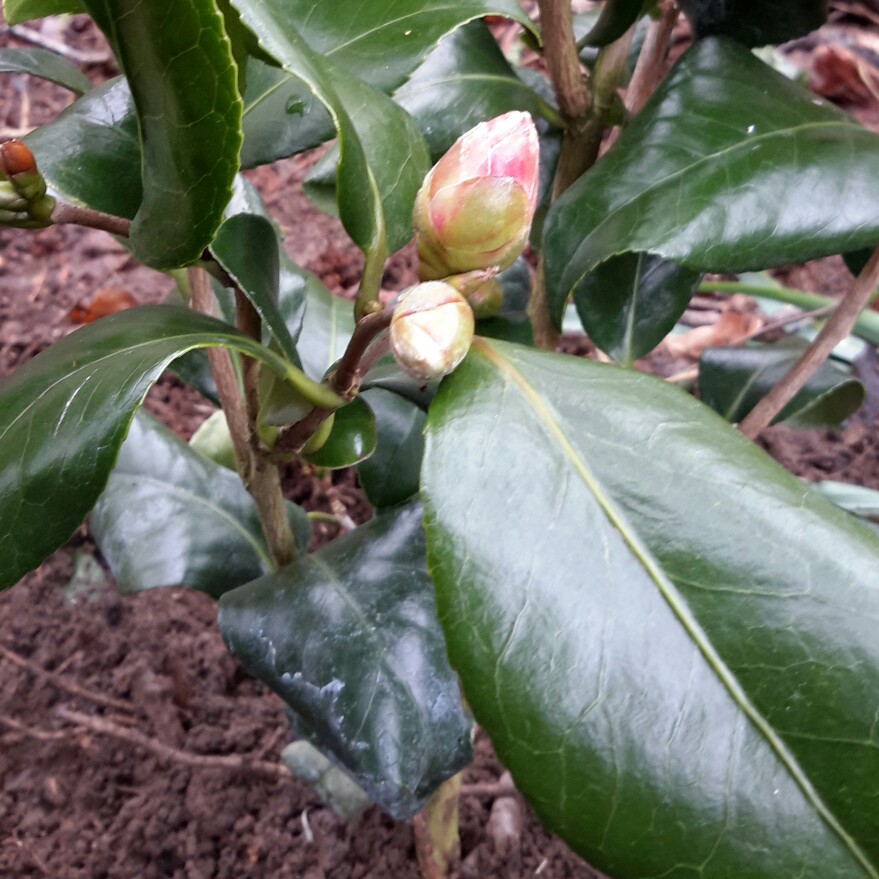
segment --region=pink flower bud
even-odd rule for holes
[[[402,368],[416,379],[423,381],[440,378],[454,370],[467,354],[474,335],[474,315],[466,299],[450,285],[440,281],[430,281],[411,288],[401,295],[394,309],[390,329],[390,345],[392,353]]]
[[[420,260],[419,275],[425,281],[479,269],[508,267],[519,256],[527,240],[537,200],[539,160],[539,147],[537,133],[530,115],[524,112],[514,111],[478,125],[460,137],[427,176],[417,196],[414,211],[415,236]]]

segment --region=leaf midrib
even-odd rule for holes
[[[598,504],[613,527],[617,530],[632,554],[655,584],[665,602],[732,699],[765,740],[819,816],[836,835],[871,879],[879,879],[879,873],[858,844],[846,831],[825,803],[783,740],[753,703],[712,644],[674,584],[664,573],[655,559],[608,496],[568,438],[554,411],[509,359],[485,339],[478,336],[470,349],[490,363],[506,382],[516,388],[532,410],[536,419],[557,443],[561,452]]]

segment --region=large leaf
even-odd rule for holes
[[[24,138],[52,192],[69,202],[129,219],[135,216],[142,199],[140,168],[141,157],[137,125],[130,90],[124,78],[118,77],[96,87],[63,111],[54,121],[38,128]]]
[[[3,15],[8,25],[14,25],[28,20],[52,15],[68,13],[80,13],[84,11],[82,3],[77,0],[2,0]]]
[[[377,444],[372,455],[358,465],[357,470],[361,486],[372,504],[379,507],[397,505],[410,499],[418,490],[424,443],[423,434],[426,417],[423,411],[411,401],[388,390],[376,387],[365,391],[361,395],[375,414],[377,429]]]
[[[412,235],[411,213],[415,195],[429,167],[427,148],[414,120],[388,97],[356,77],[342,71],[327,57],[320,54],[305,36],[295,28],[296,10],[286,7],[296,5],[282,0],[236,0],[244,21],[259,38],[260,45],[280,62],[286,70],[302,80],[329,111],[338,134],[341,148],[338,178],[340,216],[350,236],[375,262],[382,262],[385,255],[403,246]],[[334,3],[331,14],[335,20],[340,20],[341,9]]]
[[[494,14],[514,19],[533,31],[533,25],[515,0],[432,0],[396,0],[392,3],[343,0],[327,3],[316,0],[234,0],[244,19],[263,41],[267,33],[259,24],[273,19],[286,30],[294,28],[315,54],[332,60],[333,65],[386,92],[390,92],[400,85],[447,33],[471,20]],[[286,60],[267,41],[262,45],[281,62]]]
[[[379,805],[398,819],[410,817],[438,785],[471,759],[470,723],[462,708],[457,682],[448,664],[443,637],[436,618],[433,590],[426,568],[420,505],[415,504],[378,514],[376,518],[293,565],[223,596],[218,621],[229,648],[249,671],[267,683],[295,711],[305,736],[349,771]]]
[[[544,101],[537,93],[516,76],[484,22],[474,22],[455,31],[444,39],[395,95],[395,100],[415,118],[424,134],[434,161],[440,158],[462,134],[478,123],[512,110],[526,110],[537,116]]]
[[[681,0],[680,5],[692,23],[698,39],[713,35],[724,35],[735,38],[749,46],[760,46],[772,43],[786,42],[818,28],[827,20],[827,0],[765,0],[757,5],[750,0]]]
[[[173,268],[196,261],[211,241],[231,196],[241,142],[241,99],[238,93],[236,67],[222,17],[212,0],[194,0],[171,7],[159,0],[86,0],[85,5],[107,36],[132,89],[143,148],[143,199],[131,227],[131,246],[137,258],[158,269]]]
[[[588,274],[574,289],[574,303],[583,326],[592,341],[616,361],[629,365],[656,347],[672,329],[686,308],[700,281],[701,274],[658,257],[643,253],[626,253],[610,259]]]
[[[351,303],[330,293],[315,276],[302,272],[300,277],[304,286],[305,308],[298,344],[298,351],[306,374],[316,380],[321,380],[329,368],[342,356],[354,330],[354,321]]]
[[[540,817],[598,867],[618,879],[649,876],[772,879],[787,877],[862,879],[879,876],[879,750],[875,733],[879,678],[879,538],[812,492],[703,405],[659,380],[632,371],[478,339],[463,365],[444,382],[430,410],[422,482],[430,565],[451,658],[469,705]]]
[[[559,322],[568,295],[583,276],[610,257],[628,251],[653,253],[699,271],[736,272],[805,260],[870,245],[879,238],[879,137],[769,68],[741,46],[725,39],[708,39],[687,51],[612,150],[551,207],[543,235],[547,280],[554,319]]]
[[[65,58],[52,51],[34,48],[7,48],[0,50],[0,73],[22,73],[37,76],[62,86],[78,94],[83,94],[91,89],[91,81],[81,71]]]
[[[277,355],[221,322],[187,310],[165,306],[147,306],[108,316],[71,334],[23,366],[0,385],[0,590],[14,583],[68,538],[93,506],[105,484],[136,409],[166,366],[179,355],[195,348],[223,345],[266,361],[284,375],[288,367]]]
[[[90,529],[122,592],[134,592],[161,586],[186,585],[217,597],[274,569],[262,532],[254,503],[237,474],[209,460],[149,416],[139,413],[134,419],[106,487],[89,518]],[[312,528],[302,508],[289,505],[300,552],[306,552]]]
[[[699,364],[699,390],[701,400],[731,422],[740,422],[753,408],[790,370],[805,352],[807,345],[806,341],[793,338],[781,343],[748,346],[741,348],[706,348],[702,353]],[[808,382],[776,417],[773,423],[785,421],[796,427],[807,428],[837,426],[856,411],[864,401],[865,388],[849,371],[834,365],[832,361],[823,364],[810,378]]]

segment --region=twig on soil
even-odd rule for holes
[[[21,25],[8,27],[8,33],[14,37],[52,51],[63,56],[76,64],[100,64],[108,62],[112,56],[108,50],[89,51],[77,49],[61,41],[45,35],[36,29]]]
[[[14,731],[22,734],[28,737],[43,741],[55,741],[69,738],[69,734],[64,731],[50,731],[35,729],[24,724],[5,714],[0,714],[0,724]]]
[[[170,762],[201,769],[220,769],[275,780],[292,778],[291,773],[282,763],[255,759],[241,755],[202,755],[189,753],[164,744],[135,730],[127,729],[101,717],[88,715],[62,707],[55,713],[59,718],[96,733],[120,740],[145,749],[161,759]]]
[[[792,368],[778,383],[751,411],[740,424],[741,433],[753,440],[796,395],[831,353],[834,347],[850,334],[861,311],[867,306],[879,282],[879,249],[877,247],[862,271],[855,280],[850,290],[835,309],[818,336]]]
[[[101,693],[80,686],[64,677],[40,667],[4,646],[0,644],[0,656],[21,668],[25,669],[33,674],[46,680],[68,693],[88,700],[96,704],[130,713],[136,709],[130,703],[107,696]]]

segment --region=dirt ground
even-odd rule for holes
[[[212,599],[185,589],[158,590],[123,599],[111,591],[72,601],[63,594],[77,555],[95,553],[84,526],[62,550],[0,597],[0,879],[285,879],[414,879],[418,876],[411,828],[371,808],[351,826],[339,821],[306,784],[219,765],[193,767],[173,754],[276,760],[289,735],[280,700],[242,671],[226,651],[219,634]],[[123,291],[139,303],[158,302],[169,286],[168,279],[134,263],[123,248],[101,232],[64,227],[29,233],[0,229],[0,378],[76,327],[70,312],[100,290]],[[598,875],[538,823],[517,796],[512,801],[524,819],[517,843],[506,847],[495,830],[505,798],[491,788],[503,772],[483,735],[473,765],[465,771],[466,795],[462,798],[462,879],[541,876],[545,879],[592,879]],[[870,393],[866,407],[838,432],[769,429],[759,440],[786,468],[808,479],[835,479],[879,488],[879,379],[875,354],[857,365]],[[340,295],[351,294],[361,265],[338,224],[315,212],[297,188],[305,163],[294,158],[251,175],[288,235],[290,254]],[[0,76],[0,138],[50,119],[70,100],[64,91],[20,76]],[[288,495],[309,510],[344,511],[358,522],[368,515],[352,474],[343,472],[319,481],[293,468],[287,476]],[[187,437],[211,411],[211,405],[167,375],[150,394],[147,407]],[[97,81],[112,72],[106,49],[80,16],[60,35],[79,52],[85,70]],[[787,284],[838,295],[849,279],[839,262],[825,261],[781,273]],[[839,74],[828,88],[866,124],[879,129],[879,100]],[[101,719],[158,743],[158,749],[104,734],[75,719],[77,714]],[[397,290],[413,277],[411,254],[404,251],[385,278],[386,285]],[[849,3],[855,10],[832,25],[861,35],[865,28],[863,4]],[[792,56],[806,66],[823,41],[816,39],[792,46]],[[4,32],[0,45],[26,44]],[[315,539],[331,538],[331,526],[322,525]]]

